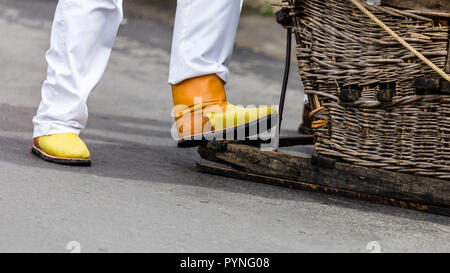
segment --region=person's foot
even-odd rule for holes
[[[91,159],[89,150],[81,138],[76,133],[64,133],[62,134],[57,134],[46,136],[38,137],[34,139],[34,144],[32,150],[33,153],[44,160],[55,163],[68,165],[81,166],[91,166]]]
[[[172,87],[175,110],[175,114],[179,136],[178,147],[192,147],[197,146],[201,143],[215,139],[240,140],[248,140],[251,138],[257,140],[259,135],[268,131],[276,124],[274,117],[277,113],[276,110],[270,107],[250,108],[239,107],[227,102],[225,92],[224,85],[221,79],[215,75],[207,75],[187,80]]]
[[[314,134],[314,130],[312,128],[312,120],[310,116],[311,111],[310,107],[308,103],[305,103],[304,106],[303,118],[302,123],[299,128],[298,131],[300,134],[310,135]]]

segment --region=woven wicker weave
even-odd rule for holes
[[[294,0],[299,37],[297,48],[298,63],[303,83],[312,105],[315,128],[316,151],[324,155],[337,157],[354,164],[450,180],[450,96],[442,94],[417,95],[412,80],[419,77],[432,78],[439,78],[438,74],[417,58],[347,0]],[[441,69],[445,69],[448,56],[449,40],[449,29],[448,18],[430,17],[420,12],[408,11],[382,6],[369,6],[364,1],[360,1],[366,8]],[[356,86],[361,89],[361,96],[357,101],[345,103],[339,100],[342,90]],[[376,93],[390,85],[395,91],[393,100],[389,102],[380,102]]]

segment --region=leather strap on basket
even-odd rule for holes
[[[356,0],[348,0],[351,2],[358,8],[378,25],[391,35],[395,39],[426,64],[446,80],[450,82],[450,75],[443,70],[438,67],[412,46],[402,38],[398,35],[372,13],[368,10],[360,3]]]

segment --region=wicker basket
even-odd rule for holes
[[[303,83],[311,104],[316,147],[317,151],[322,154],[339,158],[354,164],[450,180],[450,96],[442,92],[443,89],[420,89],[420,79],[437,79],[433,82],[439,87],[440,76],[382,29],[348,0],[293,0],[298,28],[297,53],[298,63]],[[448,69],[449,43],[449,18],[442,17],[437,13],[401,9],[384,6],[370,6],[364,1],[360,1],[367,9],[441,69]],[[441,86],[447,82],[441,79]]]

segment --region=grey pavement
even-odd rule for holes
[[[372,241],[379,241],[383,252],[450,252],[450,218],[316,193],[299,191],[198,173],[193,166],[199,159],[195,149],[178,149],[169,134],[172,125],[170,88],[167,84],[168,67],[172,29],[168,23],[127,14],[127,22],[121,28],[107,72],[89,100],[90,118],[88,127],[82,134],[93,154],[94,165],[90,168],[83,168],[54,165],[40,160],[30,153],[32,133],[31,119],[40,100],[40,87],[46,72],[44,53],[48,47],[52,15],[56,4],[56,0],[0,0],[0,252],[66,252],[66,244],[71,241],[79,241],[84,252],[367,252],[366,245]],[[247,48],[237,48],[231,67],[232,72],[228,95],[231,102],[245,104],[277,104],[283,65],[282,61],[261,55]],[[289,92],[284,134],[293,133],[298,125],[302,98],[299,80],[294,70]]]

